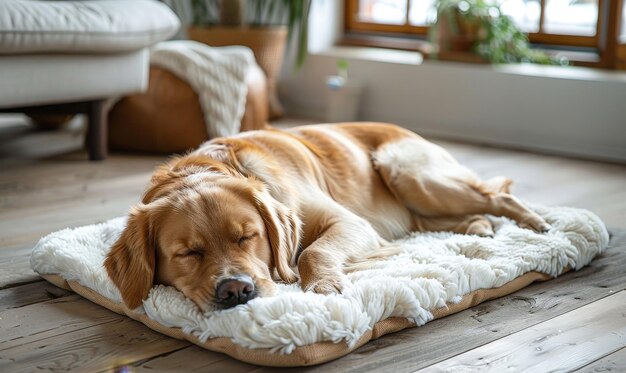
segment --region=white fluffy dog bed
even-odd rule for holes
[[[248,303],[231,309],[202,314],[193,303],[172,287],[155,286],[141,309],[129,310],[122,304],[119,292],[108,277],[102,264],[105,256],[125,225],[125,218],[113,219],[104,223],[59,231],[42,238],[33,251],[30,264],[34,270],[56,285],[71,289],[91,300],[116,312],[125,314],[165,334],[190,341],[211,350],[223,352],[243,361],[261,365],[282,366],[312,365],[335,359],[382,335],[409,327],[422,325],[433,319],[465,309],[483,301],[511,293],[535,281],[552,278],[570,269],[579,270],[607,247],[609,236],[603,222],[591,212],[574,208],[531,206],[553,226],[549,233],[539,234],[517,227],[512,221],[502,218],[493,218],[496,233],[494,239],[448,233],[419,233],[398,241],[403,253],[376,261],[367,270],[360,270],[347,274],[353,285],[342,294],[327,296],[302,292],[297,285],[281,285],[277,297],[255,299]]]

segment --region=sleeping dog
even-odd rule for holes
[[[382,123],[348,123],[336,125],[313,125],[284,130],[271,129],[244,133],[231,137],[213,139],[187,155],[175,158],[156,169],[141,203],[131,209],[126,227],[105,260],[105,267],[129,308],[140,306],[155,283],[174,286],[205,311],[232,307],[260,296],[270,296],[276,293],[276,281],[291,283],[299,280],[303,290],[325,294],[341,292],[348,284],[342,266],[351,258],[370,254],[383,249],[388,242],[416,231],[448,231],[485,236],[493,236],[493,227],[484,214],[509,217],[523,227],[539,231],[549,230],[548,224],[509,193],[510,180],[503,177],[482,181],[471,171],[458,163],[442,148],[403,128]]]

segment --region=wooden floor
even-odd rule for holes
[[[142,372],[170,371],[263,372],[273,370],[238,362],[224,355],[203,350],[188,343],[169,338],[125,317],[120,316],[43,281],[29,269],[29,251],[41,236],[62,228],[99,222],[125,214],[131,204],[137,202],[154,166],[165,159],[161,156],[114,154],[105,162],[89,163],[85,152],[74,150],[82,144],[81,127],[77,126],[58,132],[35,132],[27,126],[0,122],[0,372],[55,370],[108,371],[119,369]],[[437,141],[461,161],[484,176],[507,175],[515,180],[514,193],[529,201],[552,205],[567,205],[588,208],[603,218],[613,233],[611,249],[585,269],[544,283],[532,285],[512,295],[489,302],[423,326],[383,337],[364,346],[348,356],[321,366],[287,371],[351,372],[476,371],[521,371],[526,369],[536,372],[581,370],[585,372],[626,371],[626,232],[626,166],[585,161],[441,141]]]

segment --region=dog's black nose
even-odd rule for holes
[[[237,275],[223,280],[218,284],[216,294],[217,298],[217,302],[225,308],[230,308],[240,304],[244,304],[257,296],[254,284],[251,278],[246,275]]]

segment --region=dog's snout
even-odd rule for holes
[[[246,275],[238,275],[222,280],[218,285],[216,294],[218,303],[219,303],[225,308],[230,308],[240,304],[244,304],[256,297],[256,290],[252,279]]]

